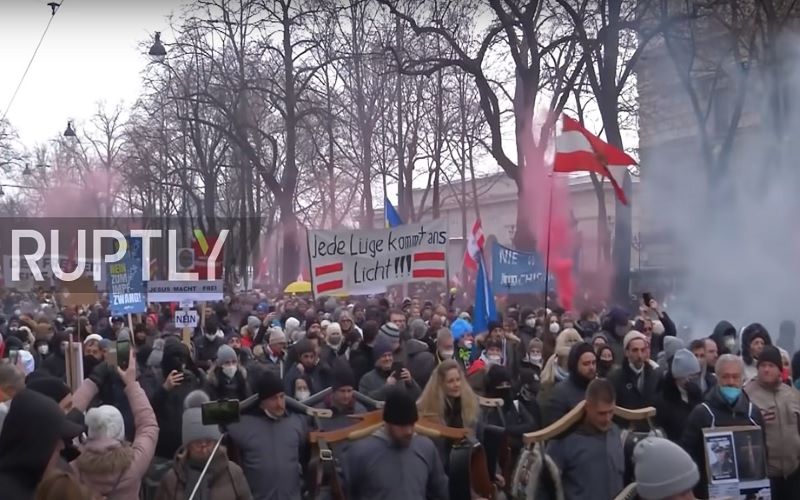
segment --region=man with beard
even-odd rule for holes
[[[630,409],[640,409],[651,405],[656,393],[659,378],[658,373],[649,362],[649,358],[647,338],[638,331],[630,331],[624,338],[623,342],[625,357],[621,367],[615,369],[608,378],[615,388],[617,405]]]
[[[556,384],[551,393],[542,406],[543,421],[543,427],[549,425],[562,417],[580,402],[584,400],[588,386],[596,376],[596,355],[591,345],[585,342],[573,345],[569,353],[568,362],[569,376]]]
[[[433,443],[429,438],[415,434],[414,429],[418,416],[414,399],[404,391],[393,389],[387,392],[383,414],[384,426],[373,434],[352,444],[344,458],[343,471],[347,495],[352,500],[363,500],[380,498],[384,500],[428,499],[445,500],[449,498],[448,482],[438,453]]]
[[[312,395],[325,389],[330,386],[329,378],[330,374],[330,367],[326,364],[320,362],[315,345],[310,339],[305,338],[294,344],[294,351],[298,358],[299,362],[287,370],[284,379],[286,392],[290,394],[294,394],[294,388],[296,380],[301,377],[306,377]]]

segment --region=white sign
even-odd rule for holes
[[[199,312],[195,310],[179,310],[175,312],[174,321],[176,328],[196,328],[199,324]]]
[[[223,280],[217,280],[215,281],[150,281],[147,285],[147,301],[153,303],[178,302],[191,300],[196,302],[213,301],[218,301],[223,299]]]
[[[181,300],[179,304],[181,309],[191,309],[194,305],[194,301],[190,299],[186,300]]]
[[[379,288],[403,283],[433,281],[446,282],[446,248],[448,239],[446,221],[437,220],[428,222],[383,229],[359,231],[308,231],[308,247],[311,264],[312,290],[315,296],[326,295],[367,295]]]

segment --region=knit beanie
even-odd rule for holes
[[[666,336],[663,341],[664,349],[664,355],[667,360],[674,356],[677,351],[685,347],[683,340],[677,337],[671,336]]]
[[[568,328],[559,333],[556,339],[556,347],[555,352],[558,357],[564,358],[568,356],[572,347],[577,344],[582,343],[583,339],[579,333],[574,328]]]
[[[327,336],[335,335],[342,336],[342,330],[340,324],[337,322],[329,322],[325,330]],[[322,327],[322,325],[319,326]]]
[[[182,416],[182,445],[186,446],[193,442],[202,440],[217,441],[221,435],[217,425],[203,425],[202,420],[202,404],[208,402],[209,398],[207,394],[200,390],[190,392],[185,399],[184,404],[185,409]]]
[[[58,403],[70,394],[70,389],[61,379],[50,376],[43,376],[30,380],[27,384],[27,388],[44,395]]]
[[[642,333],[635,330],[632,330],[626,334],[623,339],[623,349],[627,350],[629,343],[634,340],[639,339],[643,340],[646,344],[649,342],[648,338]]]
[[[233,348],[225,344],[224,344],[219,347],[217,351],[216,364],[221,365],[233,361],[237,361],[237,354]]]
[[[775,365],[779,369],[783,369],[783,361],[782,356],[778,348],[771,345],[766,345],[759,356],[757,366],[759,366],[763,363],[771,363]]]
[[[535,338],[532,338],[527,347],[528,351],[530,351],[534,349],[538,349],[540,351],[543,349],[544,345],[542,340],[538,338],[534,337]]]
[[[657,437],[647,437],[636,445],[633,454],[633,460],[635,464],[635,477],[637,494],[645,500],[662,500],[689,491],[698,483],[700,478],[697,466],[688,453],[679,446],[666,439]]]
[[[251,332],[256,333],[259,329],[261,325],[261,320],[256,316],[249,316],[247,319],[247,327]]]
[[[296,355],[298,359],[304,354],[308,353],[315,352],[314,344],[310,340],[306,339],[302,339],[294,345],[294,350]]]
[[[257,384],[257,389],[259,398],[259,402],[265,400],[285,391],[282,381],[277,375],[269,371],[264,371],[259,378]]]
[[[341,363],[337,362],[334,366],[331,374],[332,384],[332,388],[334,391],[344,387],[348,387],[357,388],[356,379],[352,369],[348,363],[343,362]]]
[[[424,337],[428,329],[426,324],[424,320],[417,318],[410,322],[409,326],[409,330],[412,338],[420,340]]]
[[[297,318],[289,317],[285,322],[285,328],[286,332],[290,335],[296,331],[300,329],[300,322]]]
[[[414,400],[405,390],[398,388],[393,388],[387,391],[383,411],[383,418],[384,422],[395,425],[404,426],[414,425],[418,419],[418,414],[416,404]]]
[[[375,362],[387,353],[390,353],[394,351],[394,344],[387,337],[379,335],[377,338],[373,347],[373,361]]]
[[[98,334],[92,334],[88,335],[85,339],[84,338],[83,345],[87,344],[92,341],[101,342],[104,338]]]
[[[600,338],[604,340],[605,344],[609,344],[608,337],[605,333],[606,332],[599,331],[601,332],[595,332],[591,337],[591,341],[589,341],[593,344],[596,339]]]
[[[472,326],[467,320],[463,319],[458,319],[451,325],[450,329],[453,336],[454,342],[457,342],[467,334],[471,335],[473,332]]]
[[[399,342],[400,332],[397,326],[393,323],[387,322],[380,327],[379,333],[388,337],[394,340]]]
[[[672,374],[675,379],[683,379],[700,373],[701,368],[697,359],[692,352],[686,349],[680,349],[674,354],[671,367]]]
[[[268,331],[268,342],[270,345],[287,342],[286,336],[282,328],[275,326],[277,327],[271,327]]]
[[[116,407],[109,405],[102,405],[98,407],[89,409],[86,413],[85,418],[85,424],[88,429],[87,433],[89,440],[104,439],[113,439],[117,441],[125,441],[124,423],[122,415]]]
[[[593,347],[589,344],[582,341],[572,347],[568,355],[567,363],[569,372],[571,376],[577,376],[578,372],[578,364],[580,359],[584,354],[589,353],[596,355]]]

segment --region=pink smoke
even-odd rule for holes
[[[113,199],[118,188],[119,183],[113,174],[102,168],[97,168],[82,174],[82,186],[74,180],[53,175],[54,182],[42,190],[43,198],[42,214],[46,217],[104,217],[103,209],[106,205],[108,195]]]
[[[549,268],[556,280],[557,295],[561,306],[567,310],[572,310],[576,289],[573,270],[574,239],[570,219],[570,199],[566,175],[552,173],[552,161],[547,159],[547,149],[552,147],[552,138],[546,138],[537,144],[531,130],[522,131],[518,137],[525,160],[525,167],[522,171],[522,190],[524,194],[518,201],[531,216],[527,217],[528,229],[536,238],[537,250],[544,259],[549,259]],[[534,119],[532,125],[536,126]]]

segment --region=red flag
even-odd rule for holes
[[[588,131],[580,123],[566,115],[562,115],[562,131],[556,139],[556,151],[553,172],[575,172],[582,171],[593,172],[609,179],[620,202],[627,205],[627,200],[621,184],[626,166],[635,165],[636,161],[620,149],[610,145]]]
[[[477,271],[478,255],[483,249],[485,240],[480,219],[476,219],[471,232],[468,238],[464,258],[464,267],[473,271]]]

